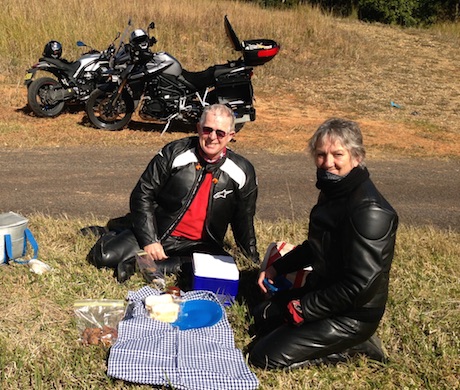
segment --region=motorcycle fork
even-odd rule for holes
[[[111,102],[113,106],[115,104],[121,95],[124,88],[127,82],[127,79],[123,80],[117,90],[117,92],[114,98]]]

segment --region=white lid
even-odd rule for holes
[[[231,280],[239,280],[239,271],[232,257],[230,256],[218,255],[214,255],[202,253],[193,253],[193,258],[194,276]]]

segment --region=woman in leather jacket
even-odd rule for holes
[[[374,334],[384,313],[388,294],[389,274],[394,251],[398,218],[396,212],[378,191],[369,177],[369,173],[364,163],[365,151],[363,146],[361,132],[357,123],[339,118],[332,118],[323,123],[309,141],[309,149],[317,167],[317,188],[321,190],[317,203],[313,208],[310,215],[308,239],[260,273],[258,283],[262,292],[267,293],[267,282],[271,288],[279,276],[309,267],[313,269],[308,275],[303,287],[278,292],[254,309],[254,318],[257,337],[250,351],[249,361],[255,366],[268,369],[281,368],[292,368],[321,363],[334,363],[348,360],[351,356],[361,353],[372,359],[381,361],[385,360],[378,338]]]
[[[174,141],[164,146],[150,162],[141,176],[131,194],[130,201],[129,228],[120,232],[102,236],[93,248],[88,259],[98,267],[116,268],[117,278],[121,283],[131,276],[134,271],[134,254],[142,249],[158,262],[163,273],[178,273],[186,262],[190,266],[191,256],[195,251],[214,254],[226,254],[223,248],[225,234],[230,224],[236,243],[245,255],[257,263],[259,259],[253,222],[256,209],[256,201],[258,191],[255,170],[250,162],[226,147],[235,134],[233,112],[226,105],[217,104],[206,107],[197,128],[199,135]]]

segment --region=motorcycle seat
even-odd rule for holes
[[[191,89],[198,90],[203,90],[210,86],[214,85],[214,75],[215,67],[213,66],[203,71],[195,72],[190,72],[184,69],[183,68],[182,74],[183,78],[190,84]]]
[[[58,67],[69,71],[73,73],[77,70],[80,65],[79,61],[73,62],[69,62],[65,60],[51,58],[49,57],[43,57],[45,58],[40,58],[40,61],[45,61],[54,65]]]
[[[214,75],[216,79],[220,76],[224,75],[225,74],[232,73],[238,70],[237,74],[241,72],[241,70],[244,70],[248,67],[246,67],[240,63],[228,63],[230,64],[220,65],[216,65],[215,68],[215,73]]]

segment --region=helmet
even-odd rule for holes
[[[145,31],[141,29],[135,29],[131,34],[130,38],[130,42],[133,46],[136,49],[143,50],[147,50],[149,46],[149,37]]]
[[[55,59],[59,59],[61,57],[62,53],[62,44],[57,41],[51,40],[53,41],[50,41],[45,45],[44,50],[42,55],[45,57],[50,57]]]

